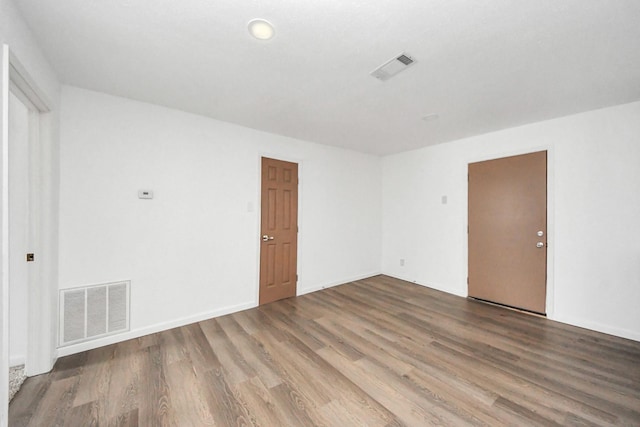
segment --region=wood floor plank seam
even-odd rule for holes
[[[51,373],[29,378],[9,406],[10,426],[129,426],[293,426],[500,426],[527,425],[640,426],[640,343],[473,301],[386,276],[380,275],[239,312],[60,358]]]

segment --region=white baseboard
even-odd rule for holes
[[[584,319],[580,319],[569,316],[559,315],[555,315],[551,320],[599,332],[611,335],[636,341],[640,341],[640,332],[610,326]]]
[[[199,313],[194,315],[152,325],[137,329],[121,334],[113,335],[103,338],[91,341],[63,347],[57,348],[58,358],[108,345],[132,339],[197,322],[237,312],[257,306],[256,302],[252,301],[215,310]]]
[[[401,280],[402,280],[432,289],[440,291],[454,295],[466,298],[468,296],[466,290],[457,290],[453,289],[449,286],[437,283],[431,282],[427,283],[427,284],[415,281],[408,278],[393,274],[383,272],[381,274]]]
[[[352,277],[326,283],[321,285],[313,286],[308,288],[298,289],[298,293],[297,296],[299,296],[318,291],[324,289],[340,285],[351,282],[368,278],[382,274],[378,271]]]
[[[431,282],[427,284],[413,282],[421,286],[426,287],[447,293],[465,298],[468,296],[466,290],[455,290],[448,286],[436,283]]]
[[[57,358],[62,357],[108,345],[132,339],[197,322],[252,308],[258,306],[257,301],[252,301],[194,315],[135,329],[125,333],[109,336],[94,340],[57,348]],[[359,280],[381,274],[378,272],[372,272],[370,273],[348,278],[305,289],[299,289],[298,296],[357,280]]]
[[[584,319],[580,319],[569,316],[557,315],[548,313],[547,319],[578,327],[636,341],[640,341],[640,332],[621,328],[614,327]],[[418,283],[412,280],[392,274],[386,273],[381,273],[392,277],[411,282],[423,286],[466,298],[468,296],[466,292],[457,292],[452,290],[451,287],[433,283],[426,284]]]
[[[91,341],[64,347],[57,348],[57,358],[128,340],[201,321],[256,307],[258,302],[252,301],[201,313],[133,330],[122,334],[114,335]],[[556,315],[548,319],[563,323],[636,341],[640,341],[640,332],[606,325],[597,322],[560,315]],[[424,284],[386,273],[376,271],[315,286],[297,290],[299,296],[347,283],[383,274],[402,280],[408,281],[419,285],[462,297],[467,297],[466,293],[455,292],[450,287],[434,283]],[[24,358],[12,357],[10,361],[10,366],[16,366],[24,363]]]
[[[17,356],[10,356],[9,361],[9,367],[19,366],[20,365],[24,365],[26,360],[26,355],[19,355]]]

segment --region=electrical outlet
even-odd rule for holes
[[[400,266],[404,266],[405,264],[405,259],[400,259]]]

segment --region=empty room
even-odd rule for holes
[[[0,43],[2,47],[1,159],[0,426],[526,426],[640,426],[640,2],[636,0],[337,1],[121,0],[0,0]]]

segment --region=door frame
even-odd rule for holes
[[[35,252],[35,219],[31,216],[37,212],[37,205],[32,207],[32,204],[38,202],[36,195],[38,189],[33,187],[38,176],[36,160],[39,137],[39,107],[35,106],[24,92],[11,79],[9,93],[15,97],[27,110],[26,172],[27,184],[27,208],[25,212],[27,216],[26,229],[18,231],[24,231],[26,235],[26,247],[24,253]],[[28,340],[30,335],[28,325],[32,322],[29,318],[29,304],[31,289],[37,286],[34,275],[34,263],[26,263],[23,254],[14,254],[9,246],[9,258],[16,255],[26,270],[26,288],[27,306],[22,318],[27,324],[26,338],[27,350],[29,346]],[[7,172],[11,174],[11,168],[15,158],[12,154],[9,146],[8,157],[9,168]],[[12,219],[9,213],[8,220],[9,231],[8,235],[9,245],[11,245]],[[11,295],[11,264],[8,268],[9,278],[9,292]],[[12,185],[9,179],[7,185],[9,198],[11,198]],[[16,365],[24,364],[26,369],[27,361],[25,360]],[[10,356],[10,366],[16,366],[15,361],[13,363]],[[9,325],[9,336],[12,329],[10,320]],[[10,199],[7,207],[11,211]],[[10,102],[9,117],[12,114]],[[9,135],[9,144],[11,144],[11,135]],[[9,305],[11,308],[11,298],[9,298]],[[11,344],[8,348],[11,352]]]
[[[258,152],[256,163],[257,188],[256,192],[256,196],[253,202],[249,201],[248,203],[253,203],[255,215],[255,237],[256,257],[255,272],[256,277],[253,307],[259,306],[260,286],[260,257],[262,245],[260,241],[261,225],[262,168],[262,158],[265,157],[273,159],[298,164],[298,217],[297,221],[298,225],[297,256],[297,266],[298,280],[296,288],[296,296],[300,295],[301,281],[300,267],[302,258],[303,236],[303,198],[303,160],[299,158],[270,152]]]
[[[8,149],[9,142],[8,125],[10,91],[29,108],[29,172],[29,230],[28,245],[36,255],[36,261],[29,269],[27,289],[27,352],[25,364],[26,375],[30,376],[48,372],[52,367],[56,357],[55,317],[56,313],[56,268],[54,228],[56,224],[52,223],[52,189],[57,185],[44,178],[51,174],[52,166],[51,161],[56,158],[53,150],[54,130],[53,104],[48,98],[15,55],[11,51],[8,45],[4,44],[2,50],[2,145],[1,149],[2,161],[1,189],[2,205],[1,217],[2,273],[1,279],[2,287],[0,302],[2,310],[1,332],[2,350],[0,357],[0,398],[4,399],[8,386],[9,356],[9,328],[8,324],[9,306],[9,260],[8,169],[10,161]],[[9,403],[5,398],[0,415],[0,419],[6,419],[5,405]],[[45,229],[53,232],[44,233]]]
[[[547,151],[547,251],[546,280],[546,317],[549,319],[554,319],[555,288],[554,283],[555,235],[555,174],[554,170],[555,160],[555,154],[553,146],[545,144],[512,150],[492,150],[488,153],[480,155],[470,156],[465,159],[465,174],[468,178],[468,172],[469,164],[479,162],[532,153],[542,151]],[[468,242],[468,225],[469,221],[468,210],[469,182],[465,179],[464,218],[463,240],[464,244],[464,248],[463,255],[466,281],[469,275]],[[468,298],[468,283],[465,283],[466,295]]]

